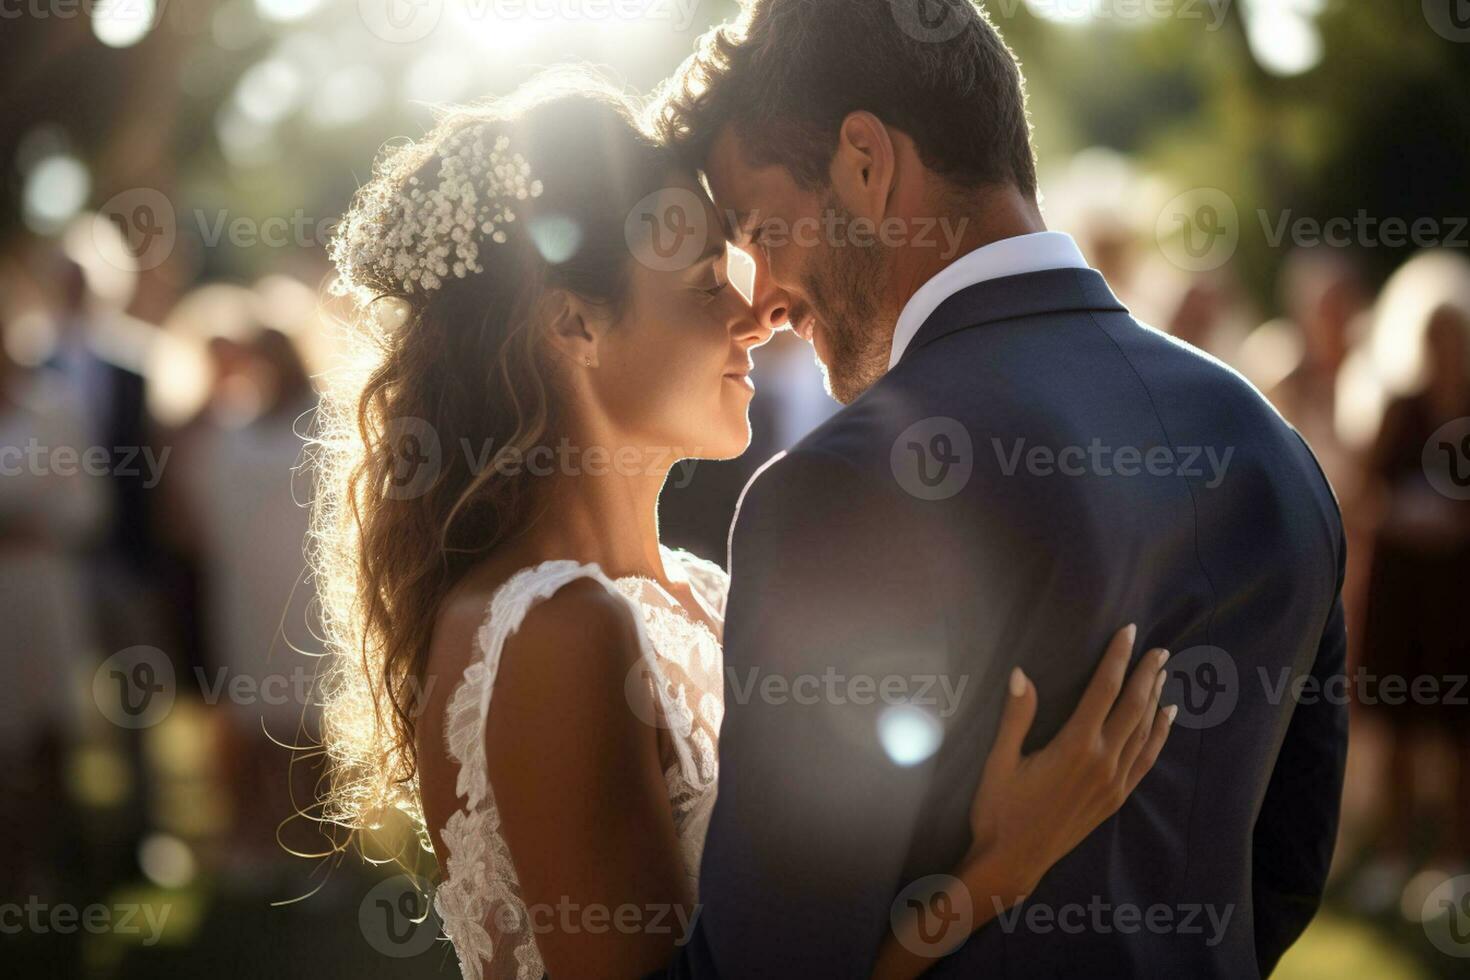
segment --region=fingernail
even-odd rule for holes
[[[1010,675],[1009,684],[1009,689],[1011,696],[1019,698],[1023,696],[1026,690],[1027,683],[1026,678],[1020,667],[1014,667]]]
[[[1130,623],[1125,628],[1125,633],[1130,649],[1131,649],[1135,642],[1137,634],[1137,628],[1136,624]]]
[[[1171,654],[1167,649],[1161,648],[1156,653],[1160,667],[1167,662]]]
[[[1178,704],[1168,706],[1164,710],[1167,724],[1172,724],[1173,723],[1178,711]]]

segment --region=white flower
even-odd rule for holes
[[[459,278],[483,271],[477,238],[481,234],[500,244],[509,240],[498,224],[514,222],[516,216],[507,202],[541,196],[541,181],[527,181],[531,169],[523,156],[509,153],[510,138],[499,134],[488,147],[483,126],[470,125],[447,137],[437,150],[438,178],[428,185],[415,173],[400,191],[385,184],[368,185],[343,220],[330,252],[340,274],[333,290],[357,296],[364,303],[376,298],[376,284],[386,277],[398,282],[405,294],[438,289],[449,275]]]

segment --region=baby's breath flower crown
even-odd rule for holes
[[[518,153],[511,152],[509,137],[491,132],[488,123],[470,123],[446,136],[430,152],[439,166],[419,166],[405,182],[379,178],[363,187],[335,233],[329,254],[339,273],[332,290],[367,306],[385,295],[427,293],[437,290],[450,275],[459,278],[484,271],[480,248],[482,239],[496,244],[508,241],[504,226],[517,220],[512,202],[541,196],[542,183],[532,178],[529,163]],[[419,147],[410,146],[397,152],[410,154]],[[395,157],[387,161],[390,169],[400,161]]]

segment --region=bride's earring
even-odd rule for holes
[[[592,367],[593,365],[592,358],[588,355],[584,355],[584,362],[587,367]]]

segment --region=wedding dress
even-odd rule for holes
[[[444,877],[435,894],[435,909],[458,956],[465,980],[538,980],[545,973],[533,930],[535,920],[549,926],[547,914],[531,917],[522,898],[510,851],[500,832],[494,793],[488,779],[484,735],[494,682],[505,643],[533,605],[574,580],[592,579],[628,602],[635,614],[643,671],[629,682],[651,684],[656,718],[645,719],[668,731],[665,780],[687,874],[694,885],[715,796],[717,769],[716,743],[724,709],[721,640],[655,581],[640,577],[608,578],[597,565],[557,559],[515,573],[495,591],[476,636],[474,655],[445,712],[448,754],[460,766],[455,789],[464,807],[449,818],[440,834],[446,850]],[[716,564],[664,547],[662,554],[669,579],[687,584],[707,617],[722,629],[729,578]]]

